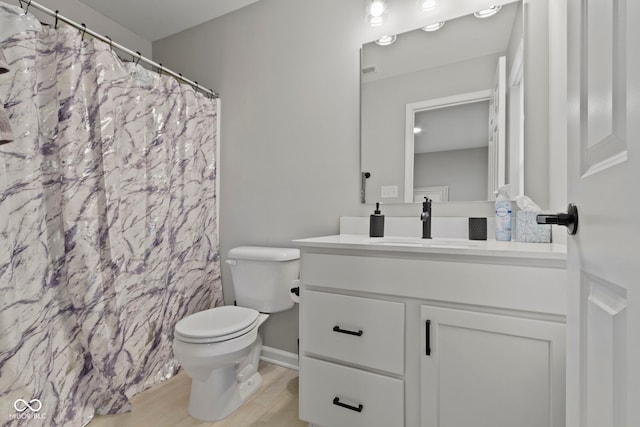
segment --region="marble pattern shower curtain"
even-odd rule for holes
[[[171,348],[174,323],[187,314],[222,304],[216,214],[216,102],[167,76],[160,76],[135,65],[122,63],[107,45],[69,28],[21,32],[0,42],[11,72],[0,76],[0,97],[10,118],[15,140],[0,147],[0,424],[15,425],[79,425],[86,424],[94,414],[126,411],[130,396],[175,374],[177,367]]]

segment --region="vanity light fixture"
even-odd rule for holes
[[[417,4],[418,9],[422,11],[429,11],[435,9],[435,8],[437,4],[437,0],[417,0],[416,4]]]
[[[502,7],[502,5],[494,5],[489,8],[478,11],[473,14],[477,18],[487,18],[494,15],[499,12]]]
[[[367,4],[365,21],[370,25],[374,27],[382,25],[386,17],[387,9],[388,9],[387,4],[385,0],[366,0],[369,2]]]
[[[374,41],[376,44],[380,46],[387,46],[392,44],[396,41],[397,37],[396,35],[386,35]]]
[[[421,31],[422,30],[426,32],[431,32],[436,31],[443,27],[445,25],[445,21],[441,21],[439,22],[421,27]]]

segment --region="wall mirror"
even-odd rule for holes
[[[440,29],[422,28],[398,35],[392,44],[383,45],[373,42],[363,45],[361,63],[361,142],[362,202],[411,203],[422,201],[425,195],[438,202],[495,200],[493,193],[498,186],[508,183],[512,184],[512,197],[524,191],[524,51],[523,34],[524,11],[522,0],[503,5],[496,15],[486,18],[478,18],[472,14],[443,22]]]

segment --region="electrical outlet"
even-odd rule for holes
[[[398,186],[382,186],[381,189],[381,198],[397,198],[398,196]]]

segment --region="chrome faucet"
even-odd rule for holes
[[[432,205],[432,200],[425,196],[425,200],[423,203],[422,214],[421,212],[420,219],[423,224],[422,239],[431,239],[431,221],[432,215],[431,211]]]

